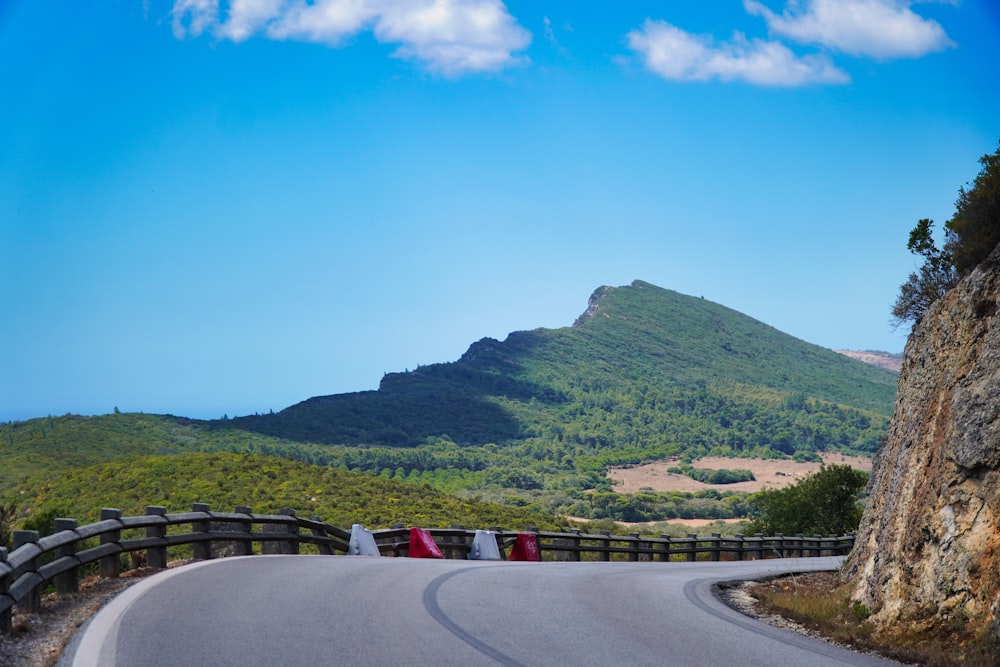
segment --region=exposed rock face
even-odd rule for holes
[[[588,309],[574,321],[573,326],[578,327],[582,325],[595,315],[600,306],[600,300],[603,295],[614,288],[607,286],[601,286],[593,292],[588,301]]]
[[[1000,515],[1000,316],[996,313],[1000,295],[1000,249],[930,308],[907,341],[894,412],[886,444],[876,458],[869,489],[870,498],[860,526],[857,544],[842,574],[852,582],[854,599],[876,612],[872,619],[884,629],[964,622],[997,637],[1000,633]]]

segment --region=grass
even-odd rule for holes
[[[918,624],[879,631],[870,620],[871,611],[862,605],[850,601],[850,585],[842,584],[836,572],[821,572],[777,578],[754,586],[749,593],[759,601],[759,606],[768,613],[785,617],[835,642],[860,651],[877,653],[891,659],[924,667],[994,667],[1000,663],[1000,645],[977,636],[971,624],[958,622],[946,627],[930,627]]]

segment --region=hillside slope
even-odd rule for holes
[[[348,529],[355,522],[371,527],[386,527],[396,522],[427,527],[446,527],[454,523],[483,528],[495,525],[514,528],[536,525],[553,529],[559,526],[552,518],[526,510],[453,497],[419,485],[405,484],[375,477],[278,458],[227,453],[208,453],[128,458],[113,462],[72,469],[50,478],[24,485],[19,496],[20,514],[40,517],[46,531],[52,516],[70,516],[84,523],[98,521],[101,507],[116,507],[127,516],[143,515],[147,505],[162,505],[174,512],[189,511],[193,502],[207,502],[215,511],[230,511],[242,504],[261,514],[276,513],[283,508],[292,508],[299,516],[316,516],[333,525]]]
[[[808,399],[852,411],[854,421],[876,420],[881,431],[892,407],[896,377],[888,371],[866,365],[795,338],[719,304],[636,281],[627,287],[597,289],[586,311],[571,328],[514,332],[502,342],[487,338],[473,344],[459,361],[384,376],[378,391],[311,398],[273,415],[246,417],[218,424],[300,441],[413,447],[443,435],[462,445],[508,443],[585,423],[580,413],[592,414],[595,407],[611,413],[638,397],[654,396],[669,401],[652,410],[660,414],[678,406],[686,413],[698,412],[714,399],[730,405],[715,405],[705,417],[718,422],[731,406],[738,417],[747,402],[784,405],[788,400],[804,408]],[[817,443],[813,428],[812,446],[873,451],[872,433]],[[649,433],[629,428],[622,439],[605,432],[611,446],[628,444]],[[756,404],[752,411],[771,411]]]

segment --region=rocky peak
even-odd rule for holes
[[[600,301],[604,294],[615,288],[608,286],[601,286],[594,291],[588,300],[588,306],[584,313],[579,316],[573,323],[572,327],[579,327],[592,318],[596,313],[600,306]]]
[[[1000,438],[1000,321],[996,312],[1000,296],[1000,248],[927,311],[908,339],[900,373],[895,409],[885,444],[876,457],[869,488],[869,500],[860,527],[856,546],[842,574],[853,586],[853,599],[875,612],[871,619],[884,630],[941,627],[954,623],[970,623],[981,632],[1000,638]]]

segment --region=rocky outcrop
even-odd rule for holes
[[[588,301],[588,306],[584,313],[579,316],[574,322],[572,326],[577,327],[581,326],[593,317],[599,309],[601,297],[613,288],[609,286],[601,286],[593,292]]]
[[[963,623],[994,636],[1000,635],[1000,511],[1000,315],[1000,251],[995,253],[930,308],[909,337],[900,374],[895,408],[886,443],[876,458],[869,488],[870,495],[854,549],[841,575],[851,583],[854,600],[875,612],[871,619],[884,630],[942,627]]]

